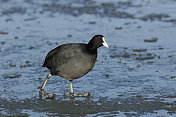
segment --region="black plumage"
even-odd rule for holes
[[[43,67],[47,67],[50,71],[50,76],[53,75],[59,76],[67,80],[73,81],[71,80],[73,80],[81,77],[88,73],[93,67],[95,64],[97,57],[97,49],[102,46],[104,45],[104,46],[108,47],[107,42],[106,44],[104,36],[100,35],[95,35],[89,42],[88,44],[80,43],[70,43],[61,45],[52,50],[48,53],[42,66]],[[71,94],[73,94],[72,84],[70,84],[71,86]],[[42,87],[42,91],[43,90],[46,83],[44,83]],[[47,81],[48,77],[45,81]]]

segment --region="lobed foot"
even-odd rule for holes
[[[68,96],[79,97],[86,97],[90,96],[90,93],[80,94],[69,93],[65,93],[67,94],[64,94],[64,96]]]
[[[42,93],[46,98],[47,99],[53,99],[57,96],[54,94],[45,92],[44,89],[41,89],[39,92],[39,97],[42,98]]]

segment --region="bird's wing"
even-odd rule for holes
[[[66,63],[68,62],[68,58],[69,59],[76,55],[77,51],[76,53],[74,48],[71,47],[74,45],[70,44],[65,45],[67,44],[59,46],[58,47],[50,51],[47,55],[45,59],[45,61],[43,65],[43,67],[48,67],[53,66],[51,67],[57,66],[61,64]]]

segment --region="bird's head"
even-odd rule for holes
[[[109,48],[108,44],[106,43],[105,38],[103,35],[96,35],[89,41],[88,45],[90,49],[96,49],[102,46],[104,46],[108,48]]]

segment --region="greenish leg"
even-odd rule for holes
[[[48,80],[51,76],[51,74],[48,74],[39,92],[39,97],[42,98],[42,93],[46,98],[50,99],[55,98],[56,95],[51,93],[48,93],[44,91],[44,88]]]
[[[51,74],[48,74],[42,86],[41,90],[43,90],[47,82],[47,81],[51,76]]]
[[[70,90],[71,92],[69,93],[73,94],[72,82],[72,80],[70,80]]]
[[[70,93],[63,94],[66,96],[68,95],[76,97],[85,97],[90,96],[90,93],[80,94],[74,94],[72,83],[72,80],[70,80]]]

